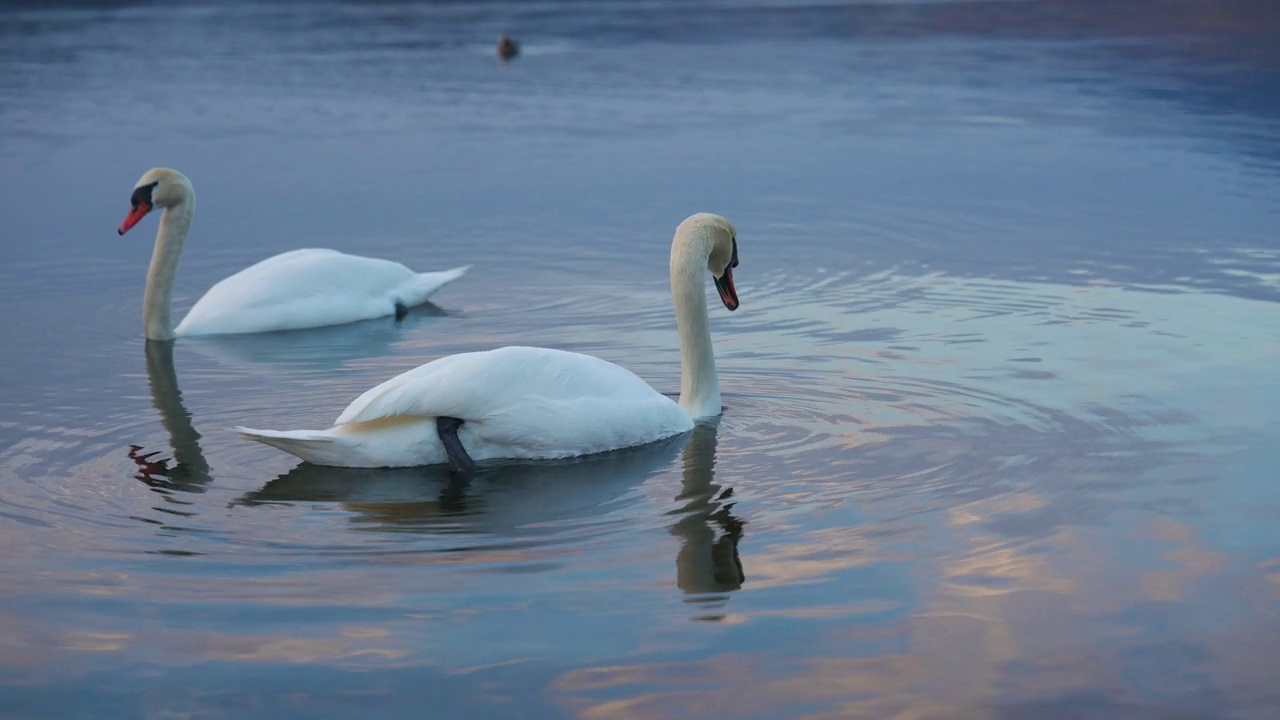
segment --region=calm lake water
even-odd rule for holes
[[[1280,716],[1280,16],[1265,1],[832,3],[635,0],[546,2],[6,3],[0,23],[0,718],[473,718],[1260,719]],[[373,471],[318,468],[235,436],[230,427],[325,427],[362,390],[441,354],[532,343],[601,355],[673,394],[680,387],[677,341],[666,276],[669,238],[681,218],[704,209],[732,218],[740,232],[739,312],[711,311],[726,408],[721,422],[660,445],[573,462],[498,467],[459,489],[438,469]],[[135,179],[155,164],[184,170],[199,192],[199,210],[177,281],[177,316],[217,280],[272,253],[313,245],[396,259],[420,270],[475,266],[407,319],[258,337],[142,342],[140,304],[155,218],[117,237]],[[524,53],[503,65],[492,51],[503,31],[523,41]]]

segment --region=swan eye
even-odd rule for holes
[[[131,205],[135,208],[144,203],[149,207],[153,206],[152,195],[153,191],[158,184],[158,181],[145,185],[136,187],[131,196]]]
[[[736,268],[739,264],[737,243],[736,242],[736,237],[731,238],[732,244],[732,255],[729,267]]]

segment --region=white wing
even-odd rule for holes
[[[346,408],[334,424],[352,426],[393,418],[450,416],[465,420],[460,436],[472,457],[567,457],[638,445],[687,431],[694,423],[678,405],[626,369],[592,356],[546,348],[506,347],[491,351],[459,354],[441,358],[397,376],[364,393]]]
[[[409,307],[422,303],[436,290],[463,274],[466,268],[434,273],[416,273],[398,262],[351,255],[327,249],[300,249],[270,257],[215,284],[192,308],[176,330],[179,335],[244,333],[306,328],[347,323],[394,314],[398,303]]]

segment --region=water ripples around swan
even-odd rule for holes
[[[483,347],[472,335],[507,342],[545,338],[545,344],[597,354],[624,365],[673,396],[679,388],[678,350],[666,289],[614,289],[586,284],[575,292],[600,298],[589,305],[545,296],[530,298],[536,332],[515,332],[508,317],[478,317],[458,324],[453,311],[428,306],[402,324],[376,323],[274,336],[196,340],[178,345],[184,402],[172,351],[146,345],[149,397],[166,432],[160,436],[141,402],[123,403],[90,429],[32,428],[31,438],[8,450],[0,461],[30,478],[33,466],[48,463],[48,475],[29,481],[27,492],[63,495],[63,500],[9,494],[5,511],[28,524],[61,523],[47,514],[69,513],[88,527],[141,517],[184,540],[185,552],[206,552],[205,542],[259,545],[267,552],[307,552],[308,522],[294,526],[280,515],[282,506],[343,508],[321,515],[354,530],[382,530],[419,537],[395,540],[398,550],[457,551],[457,541],[422,539],[457,534],[504,538],[501,542],[590,542],[593,534],[654,529],[640,505],[650,484],[670,485],[684,440],[600,458],[502,469],[462,490],[437,471],[351,471],[302,466],[229,437],[227,428],[251,418],[323,427],[357,394],[381,379],[442,354]],[[907,275],[890,270],[866,275],[839,273],[745,275],[743,311],[731,315],[712,309],[726,413],[718,431],[740,495],[748,487],[758,519],[812,505],[839,504],[848,496],[999,493],[999,476],[1023,457],[1071,456],[1080,464],[1116,445],[1155,444],[1184,421],[1177,406],[1159,401],[1159,386],[1083,387],[1068,380],[1107,360],[1081,351],[1074,341],[1084,332],[1105,348],[1111,335],[1152,347],[1179,345],[1181,317],[1160,310],[1160,296],[1105,286],[1047,285],[933,275]],[[120,473],[130,471],[164,499],[152,512],[119,495]],[[100,496],[82,508],[87,475]]]
[[[0,704],[7,717],[294,718],[332,715],[510,717],[1272,717],[1275,713],[1280,504],[1276,483],[1280,253],[1275,249],[1277,151],[1275,17],[1256,2],[1116,3],[1036,2],[611,2],[347,3],[6,4],[0,11],[5,237],[0,243],[0,544]],[[324,427],[363,390],[435,357],[514,343],[589,352],[631,369],[663,393],[679,392],[678,346],[667,276],[670,230],[698,209],[726,214],[740,230],[739,311],[725,312],[708,292],[725,415],[667,443],[576,461],[491,466],[466,486],[435,468],[384,471],[317,468],[237,437],[232,426]],[[189,170],[201,189],[200,217],[180,270],[175,304],[183,309],[217,280],[277,251],[324,246],[428,268],[475,266],[409,317],[308,332],[144,344],[138,314],[150,242],[114,234],[136,175],[152,163]],[[494,57],[493,41],[509,31],[524,51],[508,64]]]

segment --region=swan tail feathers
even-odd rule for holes
[[[472,266],[468,265],[444,271],[420,273],[410,280],[406,287],[402,301],[406,305],[411,307],[426,302],[434,293],[448,284],[462,277]]]
[[[242,438],[272,446],[309,462],[326,465],[333,464],[334,455],[341,450],[340,445],[329,431],[313,430],[301,430],[285,431],[263,430],[244,427],[235,428]]]

